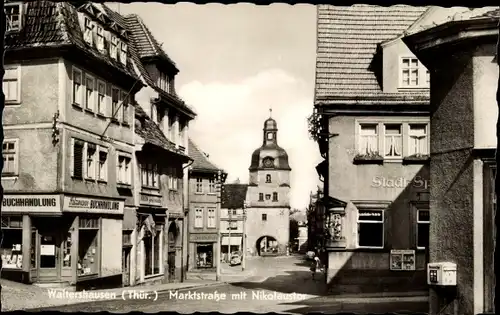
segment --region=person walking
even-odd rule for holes
[[[316,256],[315,256],[310,269],[312,273],[312,279],[316,281],[315,276],[316,271],[320,269],[321,268],[321,264],[320,259]]]

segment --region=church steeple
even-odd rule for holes
[[[272,118],[272,108],[269,109],[270,113],[270,117],[266,120],[264,124],[263,135],[263,144],[265,145],[269,145],[273,144],[277,145],[277,132],[278,130],[276,121]]]

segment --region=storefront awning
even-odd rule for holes
[[[233,245],[240,246],[241,246],[242,242],[242,237],[240,236],[235,236],[230,238],[228,237],[223,237],[222,240],[222,245],[229,245],[229,238],[231,240],[231,244],[230,245],[235,246]]]

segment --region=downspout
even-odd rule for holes
[[[187,272],[189,268],[189,257],[190,259],[189,250],[189,244],[188,240],[189,228],[188,229],[189,221],[189,173],[183,182],[186,187],[183,187],[183,196],[184,194],[183,203],[184,216],[183,229],[183,246],[184,250],[187,255],[182,254],[181,261],[181,282],[187,279]],[[195,162],[192,160],[186,164],[182,169],[184,175],[184,170],[191,166]],[[184,263],[184,258],[186,255],[186,260]]]
[[[498,273],[497,268],[498,262],[497,257],[500,252],[499,231],[498,227],[500,219],[500,217],[498,214],[498,202],[495,217],[495,227],[496,233],[495,237],[496,241],[495,243],[494,268],[495,278]],[[500,110],[497,118],[497,130],[496,134],[497,138],[496,164],[498,167],[500,160],[500,155],[497,153],[500,148]],[[495,311],[500,310],[499,304],[500,300],[500,286],[496,285],[494,295],[495,296],[494,301]],[[496,58],[497,64],[500,69],[500,20],[498,26],[498,31],[499,31],[496,50]],[[498,197],[500,194],[500,177],[498,176],[498,172],[496,172],[495,179],[495,192]],[[499,75],[498,82],[496,99],[497,97],[497,104],[500,109],[500,77]]]

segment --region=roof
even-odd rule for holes
[[[403,102],[413,100],[414,97],[428,99],[428,91],[397,93],[384,93],[378,80],[374,60],[380,44],[402,35],[405,30],[417,21],[427,9],[427,7],[415,7],[404,5],[399,5],[387,7],[367,5],[354,5],[349,7],[326,5],[318,5],[316,78],[315,97],[317,101],[327,100],[332,97],[338,99],[364,98],[381,99],[387,98],[392,100],[399,99]]]
[[[164,99],[175,105],[182,111],[186,112],[189,116],[194,117],[196,114],[193,108],[192,108],[176,95],[168,93],[161,89],[153,79],[150,74],[146,69],[142,58],[149,57],[156,55],[161,56],[175,67],[175,64],[163,50],[141,18],[135,14],[124,17],[103,4],[103,6],[108,12],[112,12],[113,16],[119,16],[121,19],[121,23],[125,24],[130,36],[130,46],[131,56],[141,76],[144,80],[146,84],[152,88]]]
[[[193,164],[191,165],[191,169],[197,171],[209,171],[215,172],[222,171],[222,169],[218,167],[209,160],[207,155],[201,151],[190,137],[188,140],[188,154],[193,160]]]
[[[222,186],[221,201],[221,208],[226,209],[242,209],[245,203],[248,186],[247,184],[225,184]]]
[[[24,25],[19,32],[12,32],[5,35],[5,46],[6,50],[13,50],[40,47],[66,48],[75,47],[86,53],[91,57],[97,59],[134,78],[138,78],[130,62],[124,67],[120,61],[112,59],[109,55],[99,52],[96,47],[89,46],[83,39],[83,33],[79,24],[78,17],[78,8],[87,8],[91,7],[94,12],[102,13],[99,8],[88,2],[76,1],[72,4],[71,2],[32,1],[25,3]],[[116,22],[112,17],[106,15],[107,19],[111,23]]]
[[[176,148],[174,143],[173,143],[167,139],[156,123],[152,121],[145,111],[137,103],[135,106],[135,116],[136,118],[135,133],[145,140],[145,142],[153,145],[157,147],[176,154],[189,158],[186,154]]]

